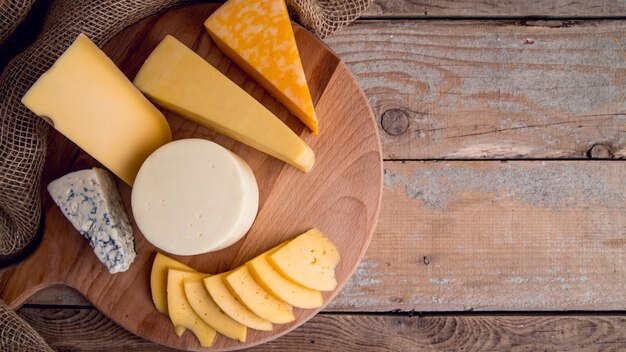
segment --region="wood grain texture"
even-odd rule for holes
[[[508,350],[535,351],[615,351],[626,349],[626,317],[619,315],[604,316],[600,315],[522,316],[504,316],[500,315],[480,316],[380,316],[323,314],[315,317],[296,330],[287,335],[246,351],[433,351],[437,350],[456,351],[504,351]],[[55,309],[21,308],[19,312],[57,351],[75,351],[78,345],[82,351],[175,351],[139,338],[124,330],[94,309]]]
[[[531,0],[518,1],[514,0],[505,0],[501,1],[495,0],[376,0],[364,14],[364,18],[397,17],[427,18],[438,17],[466,18],[471,17],[493,17],[497,18],[510,17],[550,17],[577,18],[610,17],[626,16],[626,3],[621,0]]]
[[[327,309],[346,311],[449,311],[604,310],[624,310],[626,300],[626,198],[626,163],[619,161],[479,161],[453,162],[386,162],[384,195],[379,224],[367,254],[353,278]]]
[[[350,281],[326,309],[332,311],[409,311],[586,310],[621,310],[626,308],[626,264],[626,194],[626,163],[621,161],[509,161],[389,162],[385,163],[384,195],[379,224],[365,258]],[[43,292],[30,302],[44,304],[84,304],[61,288]],[[58,296],[70,297],[59,302]]]
[[[226,147],[241,156],[254,171],[260,191],[259,211],[254,224],[244,239],[227,249],[204,255],[176,258],[197,269],[212,274],[232,269],[268,249],[313,227],[318,227],[336,246],[343,257],[336,269],[338,290],[324,293],[324,302],[329,302],[347,281],[365,252],[377,221],[382,189],[382,161],[377,129],[366,98],[346,66],[320,41],[307,31],[295,27],[296,40],[303,54],[303,64],[320,121],[320,134],[312,137],[293,116],[231,62],[213,45],[202,24],[217,6],[203,4],[173,10],[149,18],[129,28],[110,41],[104,49],[128,77],[132,78],[151,51],[166,34],[171,34],[193,49],[281,118],[309,144],[316,154],[316,163],[312,171],[306,174],[249,147],[219,135],[170,113],[165,113],[175,139],[194,137],[209,139]],[[41,244],[31,256],[21,263],[0,272],[0,297],[13,308],[21,305],[28,297],[41,288],[58,283],[64,283],[80,292],[98,309],[125,328],[145,338],[170,346],[192,350],[200,349],[198,341],[190,334],[178,339],[169,319],[156,311],[151,301],[149,289],[149,272],[156,249],[146,241],[132,221],[136,239],[137,257],[128,272],[110,275],[55,205],[47,199],[45,232]],[[244,344],[219,336],[214,345],[216,350],[237,349],[270,340],[293,329],[314,315],[321,308],[308,310],[294,309],[296,320],[290,324],[276,325],[272,332],[250,331]],[[79,153],[78,157],[57,163],[49,163],[45,178],[55,178],[67,172],[69,161],[75,160],[70,169],[81,169],[95,165],[94,159]],[[59,154],[72,155],[70,142],[59,137],[59,145],[51,145],[52,160],[63,160]],[[126,209],[130,209],[130,188],[121,181],[117,184]]]
[[[367,95],[377,118],[386,159],[438,159],[587,158],[593,145],[602,145],[607,149],[606,158],[626,158],[626,146],[626,26],[625,22],[594,22],[564,28],[562,23],[539,23],[524,26],[508,22],[410,21],[369,21],[353,24],[326,40],[327,44],[347,63]]]

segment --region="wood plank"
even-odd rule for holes
[[[422,311],[573,310],[621,310],[626,300],[626,195],[626,161],[552,161],[468,162],[386,162],[384,196],[378,228],[366,256],[349,283],[338,297],[328,306],[329,310],[371,311],[410,310]]]
[[[616,161],[472,161],[449,161],[445,162],[386,162],[384,193],[378,228],[365,258],[345,288],[327,307],[326,311],[373,311],[554,310],[606,310],[623,309],[626,298],[626,217],[626,178],[626,162]],[[35,296],[29,303],[50,304],[84,304],[55,289],[48,289]]]
[[[550,316],[540,315],[518,316],[497,315],[477,316],[385,316],[324,314],[315,317],[293,332],[270,342],[247,350],[252,351],[362,351],[503,350],[526,350],[559,351],[568,350],[587,351],[620,350],[626,348],[626,317],[622,315],[572,315]],[[22,308],[19,312],[51,345],[61,351],[169,351],[173,350],[142,339],[122,329],[95,309],[56,309]]]
[[[411,0],[375,0],[362,17],[371,18],[407,17],[418,18],[447,17],[463,18],[474,17],[553,17],[573,18],[606,17],[626,16],[626,2],[619,0],[527,0],[523,1],[507,0],[500,1],[496,0],[423,0],[419,1]]]
[[[586,158],[593,145],[601,145],[607,150],[606,158],[626,158],[626,22],[596,22],[570,27],[560,22],[547,22],[524,26],[510,22],[418,21],[366,21],[353,24],[324,41],[349,65],[369,99],[379,124],[385,159],[433,159]]]

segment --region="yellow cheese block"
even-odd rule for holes
[[[323,303],[323,298],[320,291],[310,289],[297,284],[285,278],[275,269],[269,263],[267,256],[275,252],[284,246],[284,243],[262,254],[253,259],[246,264],[254,280],[273,296],[294,306],[300,308],[313,308],[320,307]]]
[[[142,66],[134,81],[135,85],[155,103],[182,116],[230,137],[286,162],[305,172],[311,171],[315,158],[313,151],[287,126],[261,104],[190,49],[169,34],[154,50]]]
[[[145,98],[107,56],[92,42],[85,35],[80,34],[71,46],[65,51],[48,71],[44,73],[22,98],[22,103],[36,114],[45,118],[59,131],[100,162],[128,184],[132,186],[136,175],[143,162],[154,150],[171,141],[171,132],[168,124],[162,113]]]
[[[216,333],[216,331],[197,315],[186,298],[183,284],[185,279],[191,279],[200,281],[207,277],[207,274],[189,272],[170,269],[168,271],[167,288],[168,310],[170,319],[175,326],[181,326],[190,329],[198,339],[202,347],[208,347],[212,346]]]
[[[152,300],[158,311],[164,314],[168,315],[167,284],[168,271],[170,268],[183,271],[196,272],[194,269],[162,254],[157,252],[152,266],[150,278]],[[185,328],[181,326],[175,326],[177,336],[180,336],[184,333]]]
[[[186,279],[184,283],[185,294],[191,306],[198,316],[221,334],[235,340],[242,342],[246,342],[247,327],[237,322],[221,311],[215,302],[208,293],[202,281],[191,279]]]
[[[312,229],[297,237],[278,250],[267,257],[270,264],[284,276],[296,283],[311,289],[323,291],[330,291],[335,289],[337,285],[334,269],[340,260],[340,255],[333,243],[320,232],[316,229]]]
[[[284,324],[295,320],[292,310],[292,306],[276,298],[266,291],[254,279],[245,265],[225,275],[225,281],[229,288],[236,298],[253,312],[262,318],[276,324]]]
[[[318,129],[318,122],[297,47],[288,12],[284,0],[229,0],[210,16],[205,22],[205,26],[218,47],[274,96],[317,135]]]
[[[272,323],[255,314],[234,298],[223,280],[224,274],[220,274],[204,279],[204,284],[211,297],[219,307],[220,309],[234,320],[250,328],[266,331],[272,330]]]

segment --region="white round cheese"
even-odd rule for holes
[[[258,211],[258,188],[253,172],[245,161],[237,155],[215,143],[200,139],[185,139],[169,143],[159,148],[144,162],[136,178],[132,192],[132,208],[135,221],[140,230],[147,240],[161,250],[178,255],[194,255],[219,250],[235,243],[245,235],[252,225]]]

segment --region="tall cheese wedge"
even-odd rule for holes
[[[268,292],[277,298],[293,306],[306,309],[320,307],[323,303],[323,298],[321,292],[304,287],[291,281],[280,274],[269,262],[267,257],[285,245],[280,245],[275,248],[258,256],[246,263],[250,273],[256,282]]]
[[[158,311],[164,314],[168,315],[167,288],[168,269],[176,269],[181,271],[196,272],[196,270],[182,263],[157,252],[152,266],[150,279],[152,299],[155,306]]]
[[[184,279],[191,279],[200,281],[207,277],[207,274],[187,272],[173,269],[168,270],[167,288],[168,310],[170,319],[175,326],[181,326],[190,329],[198,339],[202,347],[208,347],[212,346],[217,331],[211,327],[198,316],[193,309],[187,299],[184,290]],[[181,330],[176,330],[177,333],[182,332]]]
[[[312,229],[297,237],[278,250],[267,257],[270,264],[285,277],[298,284],[314,290],[325,291],[329,291],[334,290],[337,286],[334,269],[340,260],[340,255],[333,243],[320,232],[316,229]]]
[[[225,275],[225,281],[229,288],[236,298],[253,312],[262,318],[276,324],[286,324],[296,319],[292,311],[292,306],[274,297],[260,286],[252,277],[246,265],[241,267]]]
[[[306,173],[313,167],[315,157],[313,151],[292,131],[281,121],[261,104],[194,52],[169,34],[154,50],[144,63],[134,80],[134,84],[155,103],[186,118],[239,141],[286,162]]]
[[[80,34],[71,46],[65,51],[48,71],[43,74],[22,98],[22,103],[36,114],[47,119],[55,128],[100,162],[128,184],[132,186],[136,175],[144,160],[155,150],[171,140],[171,133],[168,123],[160,111],[145,98],[116,66],[86,35]]]
[[[272,330],[272,323],[256,315],[234,297],[226,285],[223,280],[225,274],[220,274],[204,279],[204,284],[211,297],[219,307],[220,309],[234,320],[250,328],[258,330],[268,331]]]
[[[193,310],[208,324],[223,335],[235,340],[242,342],[246,342],[247,327],[234,320],[222,311],[209,294],[202,282],[194,279],[189,279],[184,281],[185,294]]]
[[[304,73],[288,12],[284,0],[229,0],[210,16],[205,22],[205,26],[219,48],[266,89],[317,135],[318,129],[318,122]]]

